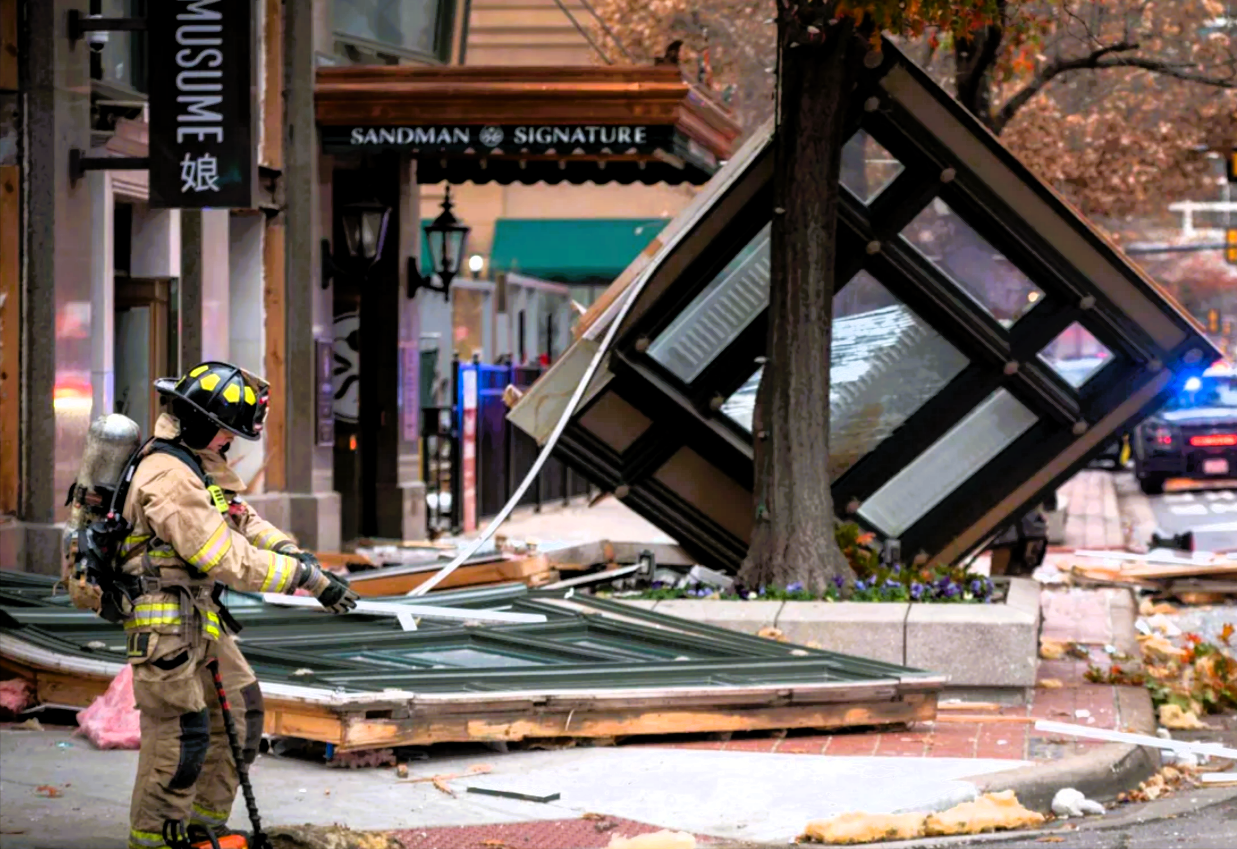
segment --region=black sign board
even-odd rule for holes
[[[335,153],[393,150],[402,151],[500,153],[508,154],[529,153],[540,154],[552,152],[565,155],[578,151],[586,153],[649,153],[658,149],[671,149],[674,143],[675,127],[668,124],[636,125],[456,125],[382,126],[325,126],[320,128],[324,152]]]
[[[159,0],[147,4],[149,56],[149,158],[150,206],[157,208],[252,208],[256,166],[252,126],[253,111],[253,0]]]
[[[334,363],[334,346],[332,341],[315,340],[316,366],[316,404],[315,409],[317,444],[321,446],[329,446],[334,444],[335,439],[334,418],[334,392],[333,385]]]

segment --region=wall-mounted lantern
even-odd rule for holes
[[[347,204],[340,215],[348,255],[346,267],[334,257],[329,239],[322,239],[322,288],[327,289],[333,277],[346,274],[353,269],[359,269],[362,274],[367,273],[376,263],[382,254],[391,213],[390,208],[375,201]]]
[[[427,275],[422,276],[413,257],[408,257],[408,297],[412,298],[419,287],[442,293],[449,301],[449,290],[451,283],[462,267],[470,228],[457,219],[452,212],[453,205],[450,196],[450,187],[448,184],[442,204],[442,213],[432,222],[424,227],[430,253]],[[433,279],[436,274],[440,282],[435,283]]]

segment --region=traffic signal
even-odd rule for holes
[[[1214,334],[1219,332],[1219,314],[1217,309],[1212,308],[1208,310],[1207,318],[1208,320],[1208,328],[1209,332]]]
[[[1227,262],[1237,266],[1237,227],[1229,227],[1226,232],[1226,244],[1225,253]]]

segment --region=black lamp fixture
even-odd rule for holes
[[[347,204],[340,213],[350,268],[362,267],[362,273],[367,273],[382,255],[391,212],[390,208],[376,201]],[[329,239],[322,239],[322,289],[328,288],[331,280],[335,276],[348,273],[334,258]]]
[[[442,212],[432,223],[425,225],[424,229],[430,252],[428,274],[423,276],[418,268],[414,257],[408,257],[408,297],[412,298],[419,287],[442,293],[449,301],[449,286],[462,267],[470,228],[458,220],[452,212],[453,205],[448,184],[442,204]],[[433,279],[435,273],[440,280],[437,284]]]

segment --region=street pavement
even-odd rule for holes
[[[1158,524],[1163,530],[1174,534],[1189,531],[1194,531],[1196,549],[1215,551],[1237,550],[1237,494],[1231,481],[1223,487],[1183,482],[1174,482],[1172,490],[1160,495],[1147,497]]]

